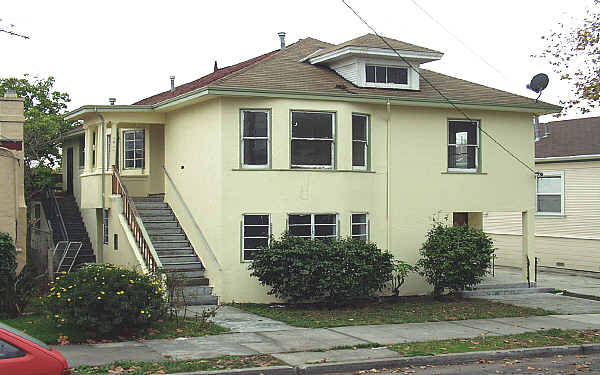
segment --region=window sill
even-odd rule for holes
[[[565,218],[566,216],[566,214],[559,213],[553,214],[555,213],[535,213],[536,218],[537,217],[554,218]]]
[[[489,173],[485,172],[474,171],[472,172],[468,171],[464,170],[466,171],[444,171],[440,173],[443,174],[452,174],[471,175],[486,175]]]
[[[233,171],[256,172],[264,172],[268,171],[275,172],[307,172],[330,173],[369,173],[373,174],[377,172],[373,171],[365,170],[350,170],[332,169],[310,168],[294,168],[286,169],[264,168],[235,168],[231,170]]]

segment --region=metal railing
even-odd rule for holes
[[[208,242],[196,220],[194,216],[177,188],[177,187],[167,171],[163,164],[163,170],[167,179],[170,183],[179,201],[185,210],[186,213],[190,220],[193,224],[195,229],[199,234],[204,244],[216,265],[219,271],[222,271],[222,267],[214,252]]]
[[[54,193],[51,189],[45,188],[42,193],[44,198],[42,201],[43,208],[54,234],[56,242],[63,241],[69,241],[69,236],[59,207],[58,202]]]
[[[128,193],[126,186],[122,182],[121,177],[116,166],[113,166],[112,183],[112,194],[117,194],[121,196],[123,205],[123,213],[146,265],[149,271],[155,272],[162,269],[162,264],[153,246],[145,228],[132,200]]]

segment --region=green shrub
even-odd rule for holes
[[[440,222],[434,221],[434,225],[427,234],[427,238],[420,250],[421,257],[416,264],[419,274],[426,277],[427,281],[434,286],[434,296],[440,296],[446,288],[453,292],[470,288],[480,283],[487,272],[494,252],[493,241],[482,231],[465,225],[457,226],[448,226]]]
[[[404,283],[406,278],[410,272],[414,272],[414,267],[407,263],[403,261],[399,260],[394,260],[393,263],[392,278],[390,282],[389,288],[392,292],[394,296],[399,296],[400,290]]]
[[[84,266],[76,271],[58,276],[50,286],[49,294],[45,298],[44,304],[50,316],[58,326],[66,325],[76,327],[102,335],[114,335],[125,330],[133,331],[146,327],[163,316],[167,307],[160,279],[157,275],[145,274],[108,264],[94,264]]]
[[[16,260],[16,250],[12,239],[8,233],[0,233],[0,317],[12,318],[21,315],[35,293],[38,285],[36,276],[33,270],[30,266],[26,265],[19,274],[16,274],[17,265]]]
[[[258,251],[253,262],[250,266],[251,275],[257,277],[263,285],[271,287],[269,294],[294,302],[305,301],[324,301],[334,303],[356,297],[369,296],[382,289],[392,277],[393,257],[390,253],[381,250],[374,244],[348,238],[344,239],[321,239],[313,240],[291,236],[286,233],[278,240],[272,239],[270,246]]]

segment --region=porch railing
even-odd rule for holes
[[[216,265],[218,270],[222,272],[222,267],[220,263],[202,231],[190,209],[185,202],[177,187],[169,174],[163,164],[163,170],[179,201],[183,207],[189,219],[193,224],[194,228],[201,238],[204,244]]]
[[[149,271],[155,272],[162,269],[162,264],[152,244],[148,234],[136,209],[133,200],[129,195],[126,187],[123,183],[117,168],[113,165],[112,184],[112,193],[120,195],[122,199],[123,212],[122,212],[127,221],[134,238]]]

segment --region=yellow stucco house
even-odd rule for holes
[[[534,168],[533,116],[560,111],[559,107],[426,70],[421,65],[443,58],[440,52],[387,38],[383,41],[371,33],[335,46],[309,37],[286,46],[282,36],[281,48],[184,84],[158,94],[129,105],[89,105],[70,112],[67,117],[83,124],[65,137],[64,186],[73,193],[80,208],[98,261],[125,264],[135,267],[178,269],[199,284],[208,285],[221,302],[242,301],[266,302],[273,300],[255,278],[249,276],[248,265],[257,249],[286,230],[305,237],[353,236],[373,241],[402,260],[414,263],[434,213],[441,211],[481,229],[483,211],[519,211],[523,219],[523,258],[534,255],[534,174],[516,161],[480,131],[480,127],[495,137],[529,167]],[[406,294],[427,293],[430,286],[414,274],[403,289]],[[431,83],[474,121],[467,120],[427,82]]]

